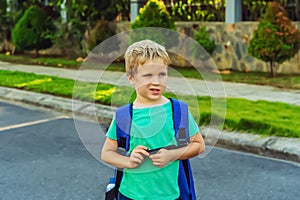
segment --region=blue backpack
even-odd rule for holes
[[[173,146],[163,147],[169,149],[181,147],[185,145],[189,142],[188,115],[188,105],[184,102],[171,98],[170,100],[172,104],[174,126],[175,134],[178,144],[178,146]],[[130,140],[131,117],[132,115],[132,103],[124,106],[117,109],[116,114],[116,127],[118,147],[118,152],[126,156],[129,150]],[[196,200],[196,195],[195,193],[194,184],[191,167],[189,160],[180,160],[178,181],[180,192],[180,200]],[[110,178],[110,181],[107,187],[105,195],[105,200],[117,200],[118,192],[123,174],[122,170],[115,169],[114,177]],[[153,151],[158,151],[158,149]]]

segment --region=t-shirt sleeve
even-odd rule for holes
[[[189,136],[191,137],[195,135],[200,131],[198,126],[194,118],[190,112],[189,110],[188,114],[189,128]]]
[[[114,116],[108,130],[106,134],[107,137],[113,140],[117,140],[116,127],[116,123],[115,116]]]

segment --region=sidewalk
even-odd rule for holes
[[[239,83],[204,81],[202,80],[168,77],[168,86],[167,90],[172,91],[177,94],[192,95],[198,95],[218,97],[240,97],[252,100],[264,100],[276,102],[282,102],[300,106],[300,90],[290,90],[267,86],[262,86]],[[33,65],[25,65],[2,62],[0,60],[0,70],[7,70],[29,72],[40,74],[48,75],[88,82],[99,82],[108,83],[116,85],[123,85],[128,86],[130,85],[124,73],[120,72],[114,72],[95,70],[82,70],[80,71],[60,68],[48,67],[44,67]]]
[[[240,97],[252,100],[264,99],[263,100],[283,102],[296,105],[300,105],[300,90],[284,90],[273,87],[224,82],[206,82],[201,80],[180,78],[169,77],[167,90],[172,91],[177,94],[208,95],[216,97]],[[214,145],[224,146],[228,148],[245,151],[267,156],[300,162],[300,139],[273,137],[264,137],[257,135],[232,132],[231,133],[225,132],[220,133],[219,131],[203,127],[202,131],[207,144]],[[115,108],[101,105],[95,105],[91,103],[78,101],[54,96],[1,87],[0,88],[0,98],[6,100],[10,100],[28,103],[78,115],[84,115],[93,118],[97,117],[102,121],[107,122],[112,118]],[[7,70],[28,72],[49,75],[78,80],[92,82],[100,82],[109,83],[117,85],[129,85],[126,76],[120,72],[105,72],[97,70],[84,70],[80,71],[58,68],[44,67],[32,65],[25,65],[0,62],[0,70]]]

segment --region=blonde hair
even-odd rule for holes
[[[129,46],[126,51],[124,56],[125,58],[125,64],[127,76],[134,76],[137,70],[137,67],[142,65],[151,60],[162,59],[163,63],[167,65],[170,63],[170,59],[165,47],[153,41],[149,40],[141,40],[143,41],[136,42]]]

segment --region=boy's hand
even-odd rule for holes
[[[172,151],[164,149],[163,148],[161,149],[155,154],[149,156],[149,157],[152,161],[155,166],[163,168],[165,166],[170,162],[173,160],[173,156],[169,153]]]
[[[144,160],[144,156],[149,156],[149,154],[146,150],[148,149],[144,146],[140,145],[133,149],[133,150],[130,155],[130,162],[131,168],[135,168],[139,166]]]

